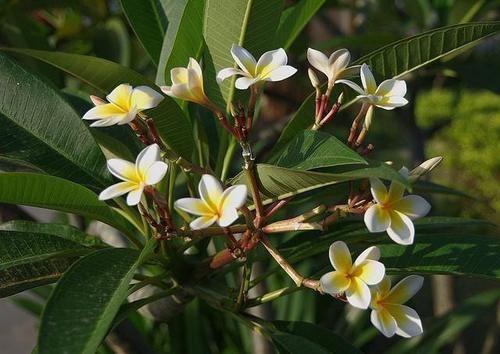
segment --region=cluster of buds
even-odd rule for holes
[[[267,81],[281,81],[294,75],[297,70],[289,65],[286,53],[282,48],[264,53],[258,60],[244,48],[233,44],[231,51],[236,66],[219,70],[216,79],[219,84],[231,76],[239,76],[235,81],[235,88],[242,90],[250,89],[250,97],[246,109],[242,106],[232,110],[234,125],[230,124],[223,109],[219,108],[205,93],[202,67],[191,57],[187,66],[171,69],[172,85],[161,87],[161,91],[169,96],[201,105],[212,111],[222,125],[241,145],[248,185],[234,185],[226,188],[213,173],[178,156],[163,143],[152,121],[144,111],[156,106],[165,98],[160,92],[145,86],[134,87],[122,83],[108,95],[105,100],[92,96],[95,106],[84,115],[82,119],[93,120],[92,127],[128,124],[146,146],[133,162],[117,159],[108,159],[107,166],[112,175],[122,181],[103,190],[98,199],[107,200],[127,195],[126,201],[129,206],[138,206],[145,219],[154,229],[159,240],[167,240],[174,236],[183,237],[188,245],[197,237],[227,235],[229,242],[228,249],[217,254],[209,265],[215,269],[237,259],[245,259],[245,254],[261,243],[297,284],[328,294],[363,309],[372,308],[371,321],[387,337],[397,334],[408,338],[422,333],[421,321],[415,311],[403,304],[421,288],[424,279],[417,276],[408,276],[392,288],[384,266],[380,261],[380,250],[374,246],[361,253],[353,263],[347,245],[341,241],[334,242],[329,249],[330,260],[335,270],[324,275],[318,280],[304,278],[286,261],[267,239],[267,234],[297,230],[322,230],[337,219],[339,210],[354,214],[364,214],[364,222],[369,232],[386,232],[392,240],[401,245],[408,245],[414,242],[415,232],[413,220],[426,215],[430,209],[430,204],[420,196],[410,195],[404,196],[405,186],[394,180],[388,189],[378,177],[370,179],[370,196],[367,190],[350,197],[348,205],[318,206],[306,214],[268,224],[268,219],[288,202],[290,198],[275,203],[265,209],[260,193],[248,136],[251,129],[256,101],[262,84]],[[346,49],[337,50],[328,57],[319,51],[310,48],[306,54],[311,67],[307,73],[316,92],[315,118],[311,129],[319,129],[334,118],[342,103],[343,92],[329,108],[330,97],[336,83],[344,84],[356,91],[361,105],[360,111],[353,121],[347,142],[354,150],[359,148],[370,128],[374,107],[390,110],[405,105],[406,84],[403,80],[388,79],[377,85],[368,65],[349,66],[351,55]],[[170,203],[189,224],[189,228],[175,226],[168,204],[155,187],[164,179],[171,163],[180,164],[186,173],[196,173],[200,175],[198,188],[199,198],[192,196]],[[400,170],[401,175],[411,183],[436,166],[441,160],[435,157],[410,172],[405,167]],[[313,68],[328,78],[325,93]],[[320,222],[308,222],[312,218],[317,217],[326,211],[333,212]],[[361,76],[362,87],[347,78]],[[253,200],[255,212],[246,206],[250,194]],[[152,200],[156,216],[151,215],[147,205]],[[233,225],[241,216],[245,218],[245,225]],[[241,238],[236,238],[233,233],[242,233]],[[197,216],[193,220],[186,213]]]

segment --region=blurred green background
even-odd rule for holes
[[[485,219],[498,224],[500,219],[500,39],[497,35],[452,58],[446,58],[407,77],[409,106],[389,112],[378,110],[368,141],[376,146],[376,158],[389,160],[412,167],[427,158],[439,155],[444,157],[443,163],[432,175],[432,181],[451,187],[432,200],[434,215],[462,216]],[[499,334],[500,308],[496,298],[483,291],[499,287],[497,282],[442,276],[426,277],[426,285],[413,301],[424,322],[425,336],[408,341],[384,338],[369,325],[368,312],[361,312],[310,292],[300,292],[281,299],[269,306],[257,310],[256,314],[266,318],[309,321],[319,323],[345,335],[366,353],[416,353],[491,354],[500,352]],[[348,48],[356,58],[392,41],[444,25],[474,21],[498,20],[500,1],[438,0],[340,0],[326,2],[289,51],[292,64],[300,69],[299,75],[283,83],[269,85],[266,89],[255,139],[258,143],[261,157],[265,155],[289,116],[312,90],[305,74],[307,67],[305,52],[308,46],[328,52],[341,47]],[[111,60],[150,76],[154,80],[155,68],[131,29],[118,1],[96,0],[0,0],[0,46],[53,50],[97,56]],[[216,323],[208,307],[196,301],[188,305],[184,314],[167,324],[149,321],[139,317],[131,319],[132,325],[144,340],[122,339],[127,329],[118,334],[129,353],[192,353],[215,352],[231,353],[246,352],[264,353],[270,350],[266,342],[228,318]],[[26,65],[66,92],[85,98],[92,90],[50,66],[31,59],[18,58]],[[356,107],[341,114],[326,130],[344,139]],[[3,221],[19,216],[23,212],[16,208],[1,207]],[[271,277],[267,284],[271,288],[287,282],[286,274]],[[24,308],[37,314],[36,301],[30,298],[24,302]],[[220,339],[210,343],[214,348],[206,350],[205,331]],[[303,265],[304,271],[315,268],[311,262]],[[162,4],[167,8],[174,0],[163,0]],[[107,350],[118,353],[111,344]],[[192,321],[200,321],[196,327],[191,326]],[[289,6],[296,1],[285,1]]]

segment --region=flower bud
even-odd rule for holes
[[[440,164],[443,159],[443,157],[439,156],[427,160],[411,171],[409,175],[409,178],[412,182],[417,180],[424,175],[428,173],[433,169]]]
[[[308,75],[310,80],[313,87],[317,89],[318,87],[319,89],[320,84],[319,80],[315,72],[310,67],[308,70]]]

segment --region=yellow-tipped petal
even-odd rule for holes
[[[382,204],[386,201],[388,197],[388,193],[386,188],[385,186],[380,179],[376,178],[370,178],[371,193],[373,197],[376,202]]]
[[[404,305],[400,305],[386,304],[385,307],[387,310],[395,320],[397,325],[396,334],[406,338],[417,336],[423,333],[423,329],[421,321],[417,312],[413,309],[409,307]]]
[[[329,256],[331,263],[336,270],[345,273],[349,273],[352,267],[352,260],[351,255],[347,246],[343,241],[336,241],[330,246],[329,251]]]
[[[385,273],[385,266],[380,262],[372,260],[366,260],[356,267],[353,275],[357,277],[367,284],[369,285],[373,285],[377,284],[383,280]]]
[[[105,103],[107,104],[102,104],[94,107],[85,113],[82,119],[87,120],[95,120],[113,118],[118,116],[123,117],[126,112],[121,108],[114,104],[110,103]]]
[[[423,198],[419,196],[415,195],[409,195],[404,197],[395,203],[393,205],[393,209],[406,215],[411,219],[415,219],[427,215],[431,208],[431,205]]]
[[[182,210],[191,214],[201,216],[213,216],[214,212],[209,208],[203,200],[195,198],[183,198],[178,200],[174,204],[175,208]]]
[[[396,321],[388,311],[384,309],[378,310],[372,310],[370,317],[371,321],[375,328],[377,328],[384,336],[388,337],[392,337],[396,333],[397,327]]]
[[[107,166],[112,175],[122,180],[136,183],[140,183],[140,179],[136,172],[135,165],[128,161],[120,159],[111,159],[107,161]]]
[[[231,54],[233,58],[239,67],[244,71],[254,77],[256,73],[256,66],[257,64],[255,59],[252,54],[245,49],[237,45],[233,44],[231,50]]]
[[[202,200],[206,203],[209,208],[215,212],[217,212],[222,197],[223,191],[222,187],[219,181],[213,176],[208,174],[204,174],[200,180],[199,185],[199,193]]]
[[[345,273],[337,271],[333,271],[335,272],[330,272],[323,275],[320,279],[321,289],[326,293],[332,295],[336,295],[342,293],[350,286],[351,280],[347,277]]]
[[[187,84],[188,80],[188,70],[182,67],[178,67],[176,68],[171,69],[171,80],[173,85],[180,84]]]
[[[386,202],[389,203],[393,203],[397,201],[403,197],[406,187],[402,184],[396,181],[392,181],[389,190],[388,196]]]
[[[402,304],[406,302],[418,292],[422,286],[424,281],[423,277],[415,275],[411,275],[403,279],[393,287],[384,300],[385,303],[398,304]]]
[[[164,98],[162,95],[155,90],[147,86],[140,86],[135,88],[134,88],[132,93],[131,100],[131,106],[135,107],[139,111],[153,108],[157,106]]]
[[[121,84],[115,88],[110,94],[106,96],[107,100],[117,105],[124,110],[128,112],[131,108],[131,97],[133,90],[132,86],[125,84]]]
[[[348,288],[346,289],[345,294],[348,302],[353,306],[358,308],[365,309],[370,305],[371,293],[369,287],[360,279],[356,277],[352,277],[351,282]]]
[[[388,211],[378,204],[370,206],[367,210],[364,215],[364,221],[366,226],[370,232],[381,232],[387,230],[391,223],[391,219],[390,214]]]

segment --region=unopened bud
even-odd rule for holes
[[[90,99],[95,106],[102,105],[102,104],[106,104],[107,102],[99,97],[92,95],[90,95]]]
[[[319,80],[316,74],[313,69],[309,68],[308,71],[308,75],[310,80],[313,87],[317,89],[318,87],[319,89],[320,84]]]
[[[337,102],[340,106],[343,102],[344,96],[344,92],[342,92],[339,96],[337,100]]]
[[[433,169],[440,164],[443,159],[443,157],[439,156],[427,160],[411,171],[409,177],[411,181],[415,181],[417,180],[424,175],[428,173]]]

